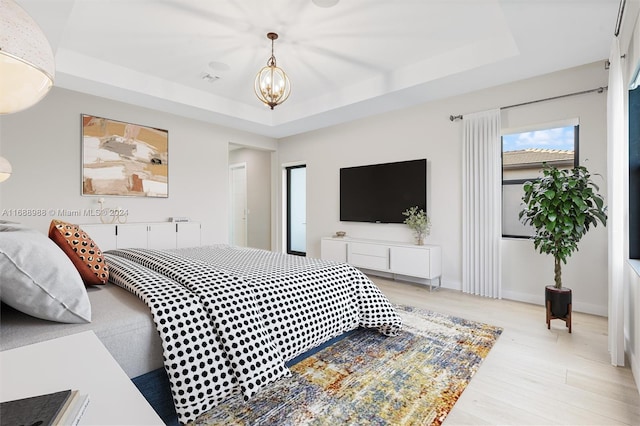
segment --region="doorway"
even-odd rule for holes
[[[306,165],[297,165],[295,166],[286,167],[286,231],[287,253],[302,256],[306,256]]]
[[[246,163],[240,163],[236,164],[230,164],[229,169],[230,203],[230,232],[229,239],[230,245],[241,247],[247,247],[247,218],[248,214],[247,205],[247,178]]]

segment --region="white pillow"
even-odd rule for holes
[[[84,284],[77,270],[71,261],[59,247],[42,233],[23,227],[17,227],[12,230],[7,226],[0,234],[0,300],[18,310],[35,317],[52,321],[67,323],[83,323],[91,321],[91,306]]]

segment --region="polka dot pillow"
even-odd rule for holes
[[[85,285],[99,285],[106,284],[109,277],[109,270],[101,251],[95,242],[78,225],[72,224],[58,220],[52,220],[49,229],[49,238],[55,242],[71,260],[80,274]]]

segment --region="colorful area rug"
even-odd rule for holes
[[[238,395],[195,420],[196,425],[435,425],[441,424],[502,332],[501,328],[405,306],[396,306],[404,321],[404,331],[397,337],[387,337],[371,330],[362,329],[292,366],[293,377],[280,380],[245,403]]]

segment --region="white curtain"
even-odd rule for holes
[[[463,196],[463,238],[462,255],[463,269],[462,286],[464,292],[477,295],[501,299],[501,255],[500,251],[501,233],[501,130],[500,109],[488,111],[465,115],[463,121],[463,178],[462,182]]]
[[[608,328],[609,347],[612,365],[624,365],[624,316],[625,260],[627,256],[625,252],[627,228],[626,199],[628,192],[628,140],[625,101],[625,90],[618,38],[614,38],[611,49],[607,102],[608,158],[607,204],[608,208],[608,278],[609,284],[608,305]]]

